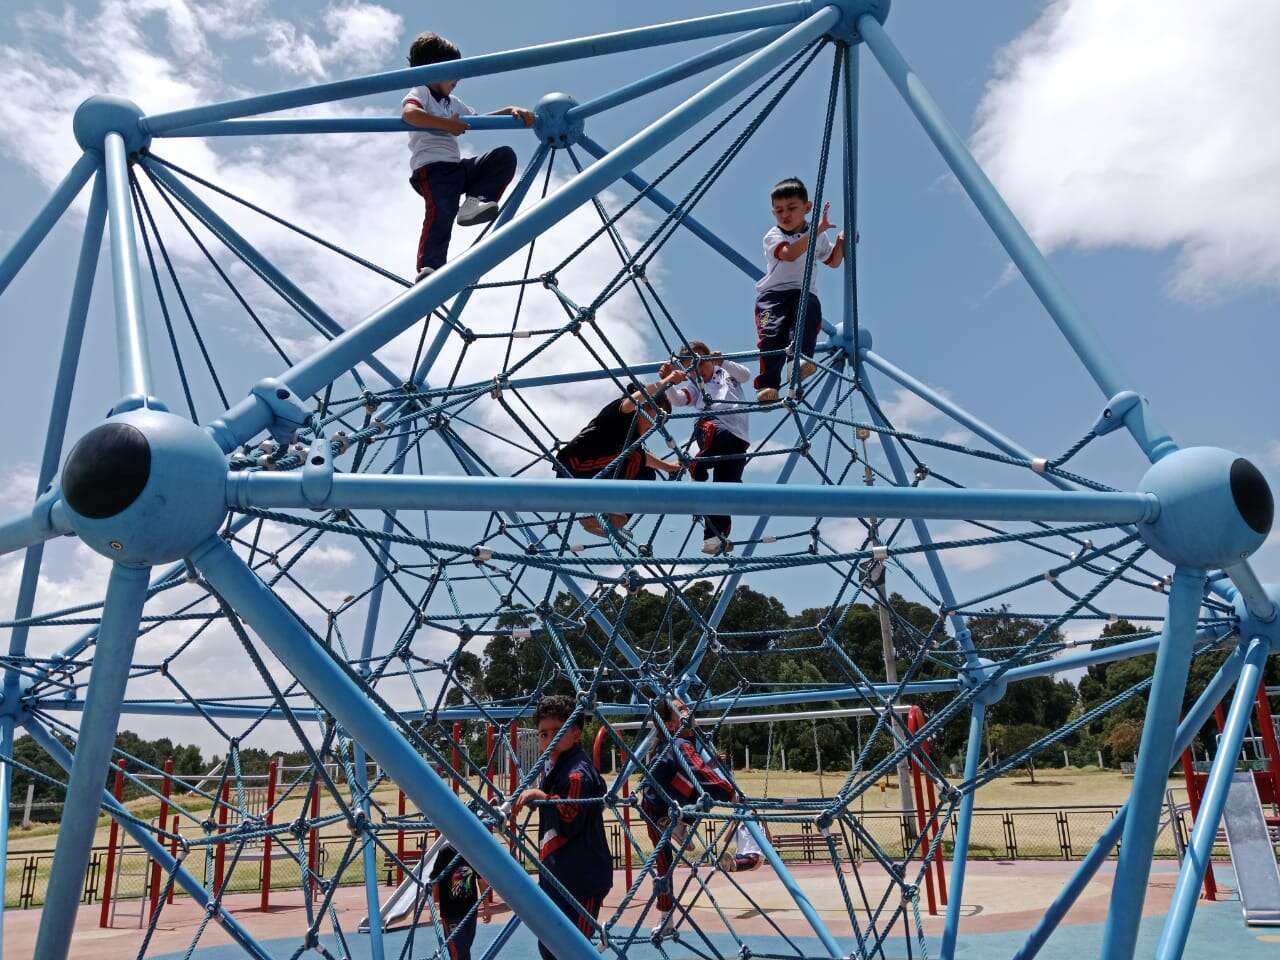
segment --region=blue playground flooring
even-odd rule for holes
[[[1246,928],[1237,900],[1198,904],[1186,955],[1201,960],[1276,960],[1280,955],[1280,928]],[[1084,960],[1101,955],[1103,924],[1062,926],[1039,954],[1041,960]],[[966,935],[962,931],[956,954],[960,958],[1009,958],[1025,941],[1025,931]],[[353,960],[369,960],[368,935],[348,934],[345,951],[336,936],[322,936],[325,947],[336,957],[347,955]],[[499,956],[508,960],[538,960],[537,941],[523,926],[513,936]],[[1164,916],[1151,916],[1142,921],[1137,956],[1150,956],[1154,953]],[[749,942],[756,954],[795,955],[790,946],[780,937],[750,936]],[[244,954],[235,944],[198,949],[192,960],[240,960]],[[300,941],[296,937],[265,942],[263,946],[271,957],[283,960],[294,955]],[[471,957],[479,958],[504,924],[497,922],[479,926]],[[901,960],[922,955],[914,942],[910,954],[900,936],[886,945],[885,960]],[[677,958],[706,956],[706,943],[695,940],[696,950],[668,942],[664,946],[669,957]],[[430,929],[420,933],[411,956],[428,958],[435,953],[436,940]],[[409,931],[390,932],[385,938],[386,958],[399,958]],[[632,945],[627,954],[637,960],[655,960],[663,955],[648,943]],[[726,957],[737,956],[737,947],[727,935],[709,937]],[[795,943],[810,957],[824,954],[816,938],[796,938]],[[926,939],[929,957],[937,957],[941,942],[936,938]],[[165,955],[157,960],[181,960],[186,951]]]

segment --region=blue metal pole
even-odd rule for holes
[[[1180,960],[1184,953],[1200,887],[1209,862],[1245,731],[1249,723],[1257,691],[1270,649],[1269,640],[1256,638],[1249,643],[1240,675],[1208,777],[1205,792],[1182,865],[1170,908],[1156,951],[1157,960]]]
[[[940,596],[946,608],[952,610],[956,609],[956,599],[945,570],[935,550],[929,550],[925,556]],[[899,487],[909,487],[909,480],[896,446],[894,438],[884,433],[879,433],[879,441],[894,480]],[[956,639],[965,655],[967,665],[971,668],[978,665],[970,634],[962,616],[952,612],[949,617]],[[888,423],[880,412],[880,407],[870,378],[864,375],[859,382],[867,402],[868,411],[877,426],[888,427]],[[912,525],[919,543],[926,547],[933,544],[933,540],[923,516],[912,518]],[[872,515],[882,517],[886,515],[877,513]]]
[[[49,506],[49,497],[39,502],[29,511],[0,522],[0,556],[21,549],[28,548],[70,531],[60,501],[54,502],[51,510],[43,509]]]
[[[520,178],[510,192],[493,224],[492,230],[498,230],[514,217],[551,150],[549,144],[541,143],[534,155],[526,165]],[[422,384],[450,335],[453,327],[449,324],[442,324],[413,375],[413,383]],[[474,290],[469,287],[460,292],[449,309],[449,318],[456,325]]]
[[[572,509],[578,512],[704,513],[721,508],[735,515],[861,517],[1133,523],[1155,516],[1159,506],[1153,494],[1137,492],[1075,492],[939,488],[883,487],[877,488],[810,485],[735,484],[731,485],[683,484],[652,481],[537,479],[498,477],[398,476],[335,474],[329,494],[319,503],[304,499],[298,474],[233,472],[228,475],[228,504],[235,507],[312,507],[358,509],[426,509],[448,511],[526,511]]]
[[[861,358],[864,363],[878,370],[907,390],[982,438],[1007,455],[1028,460],[1036,459],[1034,454],[928,386],[891,363],[870,349],[862,349]],[[1050,474],[1040,474],[1046,481],[1063,490],[1073,490],[1077,487],[1068,481]]]
[[[96,153],[84,152],[76,162],[41,209],[0,260],[0,295],[6,289],[99,166],[100,159]]]
[[[798,22],[813,13],[815,4],[803,0],[748,10],[684,20],[494,53],[438,64],[398,70],[150,116],[139,122],[144,132],[156,136],[186,126],[407,89],[411,87],[448,80],[460,80],[550,64],[611,54]]]
[[[752,56],[562,186],[559,190],[524,212],[360,323],[291,368],[280,379],[298,395],[309,396],[382,346],[568,215],[636,166],[836,24],[840,16],[836,7],[825,7]],[[270,408],[256,397],[243,400],[216,422],[216,435],[226,450],[253,437],[271,422]]]
[[[754,282],[763,276],[763,270],[728,244],[691,214],[680,216],[679,223],[701,239]],[[678,204],[635,173],[631,172],[623,175],[623,181],[643,193],[653,204],[666,213],[672,213]],[[578,141],[585,151],[599,160],[608,155],[607,149],[584,134]]]
[[[110,760],[148,584],[148,568],[128,567],[118,563],[112,566],[74,761],[69,778],[62,817],[34,953],[39,960],[61,960],[67,955],[96,826],[105,776]]]
[[[383,539],[377,549],[378,563],[374,564],[373,578],[360,653],[360,672],[367,682],[370,670],[368,665],[372,654],[386,578],[382,572],[390,556],[390,543]],[[376,848],[367,837],[362,853],[372,960],[384,960],[383,934],[380,903],[378,894]],[[367,819],[371,813],[371,805],[366,794],[368,786],[364,750],[357,742],[354,747],[356,786],[361,796],[360,807]],[[409,442],[410,433],[404,430],[397,439],[393,467],[395,475],[403,474],[405,453]],[[382,534],[390,534],[394,528],[394,511],[388,511],[383,517]]]
[[[847,47],[842,69],[843,92],[846,110],[845,121],[848,133],[845,142],[842,176],[846,224],[845,229],[843,275],[845,283],[841,335],[846,344],[845,349],[852,354],[858,347],[854,342],[854,312],[856,301],[856,268],[858,161],[859,99],[859,45],[852,44]],[[853,362],[855,367],[859,359],[855,356]]]
[[[943,158],[1107,399],[1133,386],[1132,382],[1110,355],[1090,323],[1084,318],[1058,277],[966,147],[923,84],[874,16],[862,15],[856,23],[860,34]],[[1154,421],[1145,400],[1126,419],[1126,425],[1148,458],[1154,461],[1177,448],[1167,432]]]
[[[108,132],[104,142],[104,159],[107,184],[108,212],[111,240],[111,256],[115,297],[115,317],[120,389],[123,395],[149,396],[151,392],[151,374],[136,242],[126,146],[120,133]]]
[[[972,817],[976,790],[972,789],[962,797],[957,819],[950,883],[948,890],[948,904],[940,955],[943,960],[953,960],[955,953],[972,821]],[[980,759],[986,705],[975,701],[972,706],[964,769],[964,780],[971,783],[976,776]]]
[[[383,117],[280,118],[243,120],[225,120],[183,127],[157,134],[157,137],[176,138],[238,136],[329,134],[345,133],[352,134],[387,132],[411,133],[415,128],[405,122],[398,116]],[[525,125],[518,117],[502,115],[481,115],[466,117],[467,131],[480,131],[524,129]]]
[[[175,882],[201,907],[208,911],[212,898],[200,880],[192,876],[153,835],[127,816],[127,811],[108,790],[102,789],[101,802],[146,854],[158,863],[164,872],[175,876]],[[257,942],[220,904],[212,917],[234,941],[250,956],[258,960],[272,960],[271,956]],[[73,758],[59,740],[38,722],[29,721],[25,728],[35,741],[64,769],[70,771],[73,766]]]
[[[566,115],[568,121],[579,121],[629,102],[724,63],[757,49],[778,36],[781,31],[777,28],[757,30],[719,45],[711,49],[571,108]]]
[[[42,494],[54,478],[61,458],[69,410],[97,266],[106,214],[106,188],[103,174],[99,173],[95,180],[85,225],[70,303],[35,494]],[[13,619],[21,621],[30,616],[33,609],[43,554],[43,545],[36,545],[27,549]],[[29,625],[19,624],[12,628],[9,644],[9,657],[15,661],[25,656]],[[18,678],[14,671],[6,671],[3,687],[4,697],[16,696]]]
[[[167,167],[150,159],[144,159],[142,163],[152,175],[161,181],[206,223],[224,245],[258,269],[269,282],[276,287],[285,298],[311,317],[318,324],[335,337],[344,332],[344,328],[210,207]],[[403,382],[374,355],[364,361],[393,388],[402,386]]]
[[[1203,599],[1204,571],[1179,566],[1175,571],[1169,593],[1168,608],[1148,702],[1126,820],[1105,929],[1102,955],[1105,960],[1129,960],[1133,957],[1149,877],[1159,815],[1170,768],[1174,734],[1191,661],[1199,608]]]
[[[1156,636],[1144,639],[1130,641],[1107,647],[1098,647],[1012,668],[1003,677],[1003,682],[1012,683],[1035,677],[1049,676],[1068,671],[1081,669],[1095,664],[1108,663],[1156,652],[1160,646],[1161,638]],[[1196,639],[1197,644],[1226,634],[1231,629],[1225,625],[1217,630],[1202,630],[1197,632]]]
[[[222,540],[213,536],[194,552],[191,558],[215,590],[242,616],[277,658],[383,768],[464,857],[486,879],[547,947],[563,960],[599,960],[595,949],[463,804],[348,675],[312,639],[275,596]]]
[[[1032,960],[1093,878],[1120,839],[1127,818],[1128,804],[1126,803],[1083,860],[1064,888],[1049,907],[1024,944],[1014,956],[1012,960]],[[1179,725],[1171,753],[1170,764],[1188,747],[1239,674],[1243,663],[1243,648],[1237,647],[1223,664]]]

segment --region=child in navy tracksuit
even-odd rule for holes
[[[477,905],[486,892],[486,884],[450,844],[446,843],[437,852],[429,875],[430,889],[443,935],[448,940],[449,960],[470,960],[470,951],[475,938]],[[484,922],[489,923],[490,915],[487,903],[478,909]]]
[[[787,178],[776,185],[771,192],[772,208],[776,223],[764,235],[765,275],[756,284],[755,315],[759,348],[762,352],[759,375],[755,379],[758,401],[768,403],[778,401],[786,350],[792,348],[801,303],[804,268],[809,242],[816,242],[815,265],[841,266],[844,255],[844,235],[839,233],[834,242],[825,234],[836,227],[827,220],[829,204],[825,204],[816,231],[812,231],[806,218],[812,210],[805,185],[797,178]],[[817,269],[812,272],[804,329],[800,340],[799,375],[802,380],[817,370],[812,358],[821,324],[821,306],[816,293]]]
[[[719,762],[704,760],[695,743],[687,706],[677,698],[660,698],[653,706],[665,733],[661,729],[650,756],[648,775],[641,800],[641,807],[650,839],[657,849],[654,884],[657,895],[657,908],[664,915],[653,931],[659,941],[670,933],[675,924],[672,875],[676,851],[685,846],[689,823],[685,818],[675,827],[667,843],[659,844],[669,823],[672,802],[679,804],[695,803],[702,792],[722,803],[732,803],[742,796]],[[746,828],[740,825],[726,834],[718,864],[726,873],[753,870],[763,862],[763,854]],[[735,838],[736,854],[729,854],[727,847]]]
[[[402,100],[402,120],[416,129],[408,135],[411,154],[411,185],[425,200],[426,212],[416,257],[419,281],[445,263],[455,218],[460,227],[488,223],[498,215],[498,200],[516,172],[517,160],[513,149],[502,145],[478,157],[461,158],[457,138],[469,128],[463,118],[476,112],[453,94],[457,79],[413,87]],[[422,33],[411,44],[409,62],[412,68],[461,58],[457,46],[435,33]],[[529,110],[508,106],[493,113],[518,117],[529,127],[535,118]]]
[[[579,714],[548,760],[549,766],[539,788],[524,791],[513,810],[535,801],[553,801],[539,806],[540,888],[589,939],[594,935],[603,901],[613,883],[613,863],[603,827],[603,803],[557,802],[603,798],[607,787],[581,744],[583,722]],[[534,715],[541,749],[545,750],[574,712],[574,699],[554,694],[541,699]],[[557,960],[542,942],[538,945],[543,960]],[[568,892],[574,901],[567,899],[548,878],[553,876]]]

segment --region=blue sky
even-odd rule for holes
[[[1275,486],[1280,479],[1280,445],[1275,428],[1276,292],[1280,277],[1280,195],[1274,181],[1280,139],[1267,119],[1280,84],[1271,53],[1280,19],[1266,3],[1226,2],[1191,45],[1192,3],[1019,2],[896,5],[886,27],[1052,259],[1080,305],[1180,444],[1222,444],[1256,460]],[[444,4],[382,4],[109,0],[58,7],[18,1],[0,12],[0,80],[10,92],[0,110],[0,245],[8,245],[75,157],[68,118],[79,100],[93,92],[125,92],[149,112],[400,66],[408,40],[422,28],[442,32],[472,54],[729,9],[704,0],[627,5],[556,2]],[[862,315],[880,352],[1037,452],[1050,457],[1084,433],[1102,408],[1102,398],[865,50],[862,63],[859,275]],[[404,274],[410,273],[420,202],[407,186],[407,153],[397,133],[370,138],[156,143],[156,149]],[[83,209],[65,219],[0,302],[0,376],[19,403],[1,428],[0,493],[8,508],[30,497]],[[829,67],[825,59],[806,76],[698,210],[700,218],[753,259],[768,223],[767,188],[783,175],[814,176]],[[751,286],[735,271],[682,235],[660,260],[654,280],[687,332],[725,350],[752,348]],[[481,111],[562,90],[582,101],[708,46],[706,41],[464,82],[457,92]],[[345,324],[355,322],[395,292],[265,231],[252,236]],[[231,399],[280,367],[208,276],[192,286],[228,373]],[[104,271],[94,303],[70,437],[85,430],[115,399],[111,318]],[[699,79],[589,120],[588,134],[605,145],[616,144],[702,87]],[[1078,469],[1123,489],[1140,479],[1144,463],[1124,434],[1091,446],[1078,460]],[[47,597],[74,602],[101,573],[90,557],[55,556]],[[627,359],[656,359],[655,342],[624,301],[603,325]],[[953,427],[882,381],[877,387],[898,425],[941,436]],[[547,398],[547,413],[564,436],[605,399],[595,387]],[[964,590],[1018,577],[1019,561],[974,556],[955,573]],[[180,396],[155,308],[150,313],[158,380],[176,409]],[[603,285],[610,258],[598,249],[586,257],[566,290]],[[563,250],[591,226],[582,210],[546,240],[544,255]],[[510,141],[524,161],[534,150],[531,134],[472,133],[467,148]],[[394,112],[400,98],[390,94],[332,108],[338,114]],[[762,584],[797,605],[821,602],[823,586]],[[291,349],[306,349],[308,334],[266,307]],[[1275,537],[1256,559],[1265,579],[1280,575]],[[213,394],[203,384],[195,390],[204,419],[216,413]],[[492,359],[480,354],[467,369],[479,379],[492,374]],[[0,566],[0,593],[11,597],[17,568]],[[833,277],[823,277],[826,310],[838,315]],[[627,238],[638,239],[653,222],[636,219]],[[974,484],[1003,482],[980,472],[961,477]],[[194,265],[195,253],[176,240],[178,258]],[[670,158],[665,154],[640,168],[652,175]],[[389,362],[406,357],[402,343],[383,353]]]

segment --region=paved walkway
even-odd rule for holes
[[[1077,864],[1060,861],[973,862],[966,885],[958,957],[1010,957]],[[823,953],[790,899],[771,874],[764,870],[734,878],[743,883],[741,893],[722,875],[712,880],[712,889],[738,934],[749,939],[755,952],[794,953],[778,929],[809,955]],[[1187,955],[1202,960],[1276,960],[1280,955],[1280,931],[1245,928],[1237,901],[1199,904]],[[1040,955],[1043,960],[1078,960],[1098,956],[1113,870],[1108,864]],[[258,913],[256,895],[228,897],[228,906],[274,957],[289,957],[296,951],[306,919],[300,893],[276,895],[270,913]],[[98,907],[85,907],[78,914],[72,956],[105,960],[137,956],[143,932],[123,919],[137,902],[121,903],[119,928],[104,930],[97,927]],[[799,866],[794,873],[835,936],[852,948],[855,940],[829,865]],[[203,916],[187,899],[181,897],[166,909],[146,956],[168,960],[184,957]],[[1158,863],[1153,872],[1138,955],[1152,954],[1176,876],[1176,864]],[[5,960],[31,957],[40,911],[9,911],[5,916]],[[202,936],[193,960],[233,960],[244,955],[219,928],[211,924]],[[361,887],[340,889],[333,905],[344,931],[354,931],[365,910]],[[697,921],[725,955],[736,955],[739,947],[710,907],[696,906]],[[502,952],[512,960],[536,960],[536,940],[522,927]],[[473,957],[478,957],[510,915],[500,912],[490,926],[480,925]],[[930,955],[937,955],[942,918],[924,917]],[[884,890],[883,877],[865,864],[860,871],[870,897]],[[437,943],[433,931],[421,930],[412,954],[430,957]],[[347,944],[352,960],[368,958],[367,936],[351,933]],[[887,944],[886,960],[909,955],[901,937]],[[388,934],[388,957],[398,956],[407,932]],[[659,955],[646,944],[629,951],[638,960]],[[1219,884],[1230,888],[1233,879],[1229,868],[1218,867]],[[629,911],[626,920],[648,926],[655,920]],[[323,936],[336,957],[345,954],[333,935]],[[694,956],[693,952],[667,943],[669,954]],[[622,893],[620,876],[614,898]],[[768,919],[750,904],[753,899]]]

